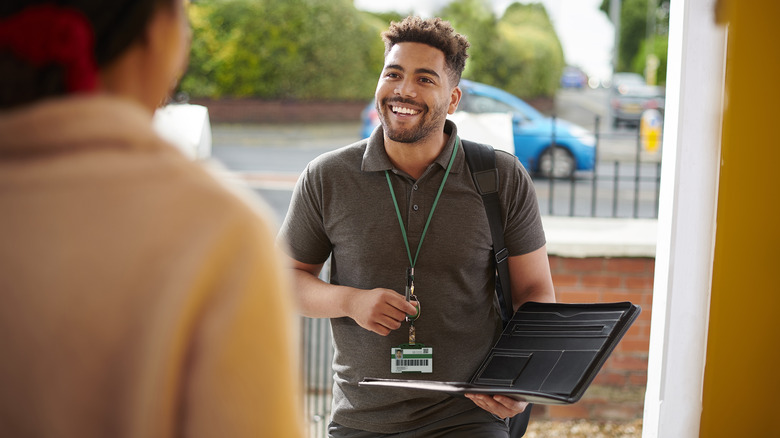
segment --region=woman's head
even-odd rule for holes
[[[31,16],[38,18],[37,25],[22,27],[23,39],[34,41],[36,45],[47,44],[57,44],[55,32],[46,32],[47,20],[51,21],[52,9],[54,14],[81,17],[81,22],[71,19],[66,26],[84,28],[91,36],[91,48],[76,46],[68,47],[69,56],[81,56],[98,69],[101,78],[131,50],[140,46],[168,47],[171,56],[186,58],[187,36],[182,34],[180,39],[175,33],[150,32],[155,22],[164,19],[180,33],[187,28],[183,15],[183,0],[80,0],[38,1],[4,0],[0,5],[0,17],[3,27],[9,28],[22,17],[29,24]],[[24,48],[16,50],[4,34],[0,39],[0,68],[3,72],[4,82],[0,96],[0,108],[9,108],[41,99],[85,90],[73,89],[68,78],[70,66],[56,57],[45,62],[34,62]],[[151,41],[155,39],[167,38],[181,41]],[[176,77],[162,79],[170,84]],[[61,44],[52,52],[62,52]],[[171,75],[169,71],[160,71],[161,75]],[[147,67],[162,67],[155,64]],[[106,84],[102,83],[101,88],[105,89]],[[159,99],[164,98],[165,90]]]

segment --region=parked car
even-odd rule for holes
[[[562,75],[560,83],[562,88],[572,88],[581,89],[588,85],[588,77],[583,71],[576,67],[568,66],[564,68]]]
[[[182,103],[171,103],[156,110],[153,120],[153,126],[158,134],[178,148],[188,157],[194,160],[204,160],[210,158],[212,146],[212,137],[209,113],[206,106]]]
[[[595,164],[595,137],[584,128],[562,119],[553,119],[542,114],[521,99],[503,90],[484,84],[463,79],[459,85],[463,93],[457,113],[468,113],[476,115],[491,113],[511,114],[511,120],[513,143],[513,152],[527,169],[542,176],[560,178],[570,177],[577,170],[592,171]],[[380,123],[373,101],[362,111],[361,138],[367,138]],[[479,138],[466,138],[479,142]]]
[[[644,111],[650,109],[658,110],[663,115],[665,100],[663,87],[647,85],[641,75],[634,73],[616,73],[613,77],[610,100],[612,124],[615,129],[622,123],[638,125]]]

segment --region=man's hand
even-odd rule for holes
[[[362,327],[383,336],[387,335],[392,331],[400,328],[407,314],[414,315],[417,311],[415,305],[407,302],[403,296],[392,290],[386,289],[375,289],[367,291],[363,290],[354,293],[350,302],[348,315]]]
[[[513,417],[518,414],[523,412],[529,403],[518,401],[507,396],[497,395],[492,396],[484,394],[466,394],[465,396],[473,401],[479,407],[503,419]]]

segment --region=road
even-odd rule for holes
[[[613,131],[609,122],[606,90],[561,90],[556,100],[555,111],[558,117],[571,121],[595,132],[595,118],[599,115],[598,143],[598,172],[578,172],[574,181],[553,181],[535,178],[535,184],[542,214],[559,215],[636,217],[655,217],[657,213],[657,194],[660,153],[638,152],[637,130],[628,128]],[[213,142],[213,157],[237,177],[248,184],[270,204],[280,220],[286,213],[295,180],[308,162],[322,153],[359,140],[359,122],[355,122],[289,125],[216,125],[212,126]]]

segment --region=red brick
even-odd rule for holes
[[[653,278],[649,277],[624,277],[625,287],[632,289],[641,289],[649,291],[652,291],[653,287]]]
[[[646,371],[648,365],[647,358],[618,355],[612,355],[607,361],[605,365],[608,369],[616,370],[639,371]]]
[[[570,287],[575,286],[580,286],[580,276],[572,274],[553,274],[552,276],[553,284],[557,287],[566,286]]]
[[[617,276],[609,275],[583,275],[582,282],[583,286],[590,287],[616,288],[621,286],[621,278]]]
[[[556,419],[560,420],[567,419],[586,419],[591,417],[587,405],[583,403],[574,403],[576,404],[563,406],[557,405],[552,405],[548,406],[548,411],[547,413],[550,419]]]
[[[636,322],[635,320],[635,325],[640,324],[644,325],[645,324],[649,326],[651,322],[652,318],[652,310],[650,306],[646,306],[648,307],[643,307],[642,311],[637,318]]]
[[[645,387],[647,384],[647,375],[646,373],[636,374],[632,373],[628,378],[629,382],[629,385],[634,386],[638,386]]]
[[[555,273],[557,271],[563,269],[563,262],[561,257],[555,256],[548,256],[548,260],[550,265],[551,272]]]
[[[567,303],[594,303],[601,302],[601,294],[596,291],[584,291],[562,290],[556,288],[556,298],[558,302]]]
[[[581,259],[575,258],[567,258],[563,260],[564,269],[568,272],[583,272],[590,273],[603,271],[605,259],[601,258],[585,258]]]
[[[649,338],[645,336],[639,336],[639,339],[629,339],[625,338],[621,340],[617,347],[618,350],[629,352],[640,352],[647,353],[649,350]]]
[[[640,336],[645,336],[649,338],[651,330],[650,324],[643,324],[638,321],[634,324],[630,330],[636,330],[636,333]]]
[[[627,421],[639,418],[643,415],[643,404],[634,402],[617,402],[594,406],[592,414],[594,418],[610,421]]]
[[[611,290],[609,291],[605,291],[603,295],[603,299],[607,302],[612,302],[629,301],[636,304],[641,302],[644,294],[640,292],[636,291],[617,291]]]
[[[606,260],[606,269],[610,272],[633,273],[631,274],[643,273],[652,274],[654,265],[652,258],[615,258]]]
[[[251,98],[225,99],[215,99],[198,98],[191,99],[190,103],[203,105],[208,108],[211,123],[288,123],[311,122],[353,121],[360,121],[360,113],[366,105],[366,101],[320,101],[266,100]]]
[[[598,385],[621,387],[626,385],[628,382],[627,376],[623,373],[618,373],[611,370],[605,367],[597,374],[592,383]]]
[[[647,338],[649,341],[649,337],[645,336],[642,329],[645,325],[649,325],[650,324],[643,321],[637,320],[629,329],[625,334],[624,339],[643,339]]]

